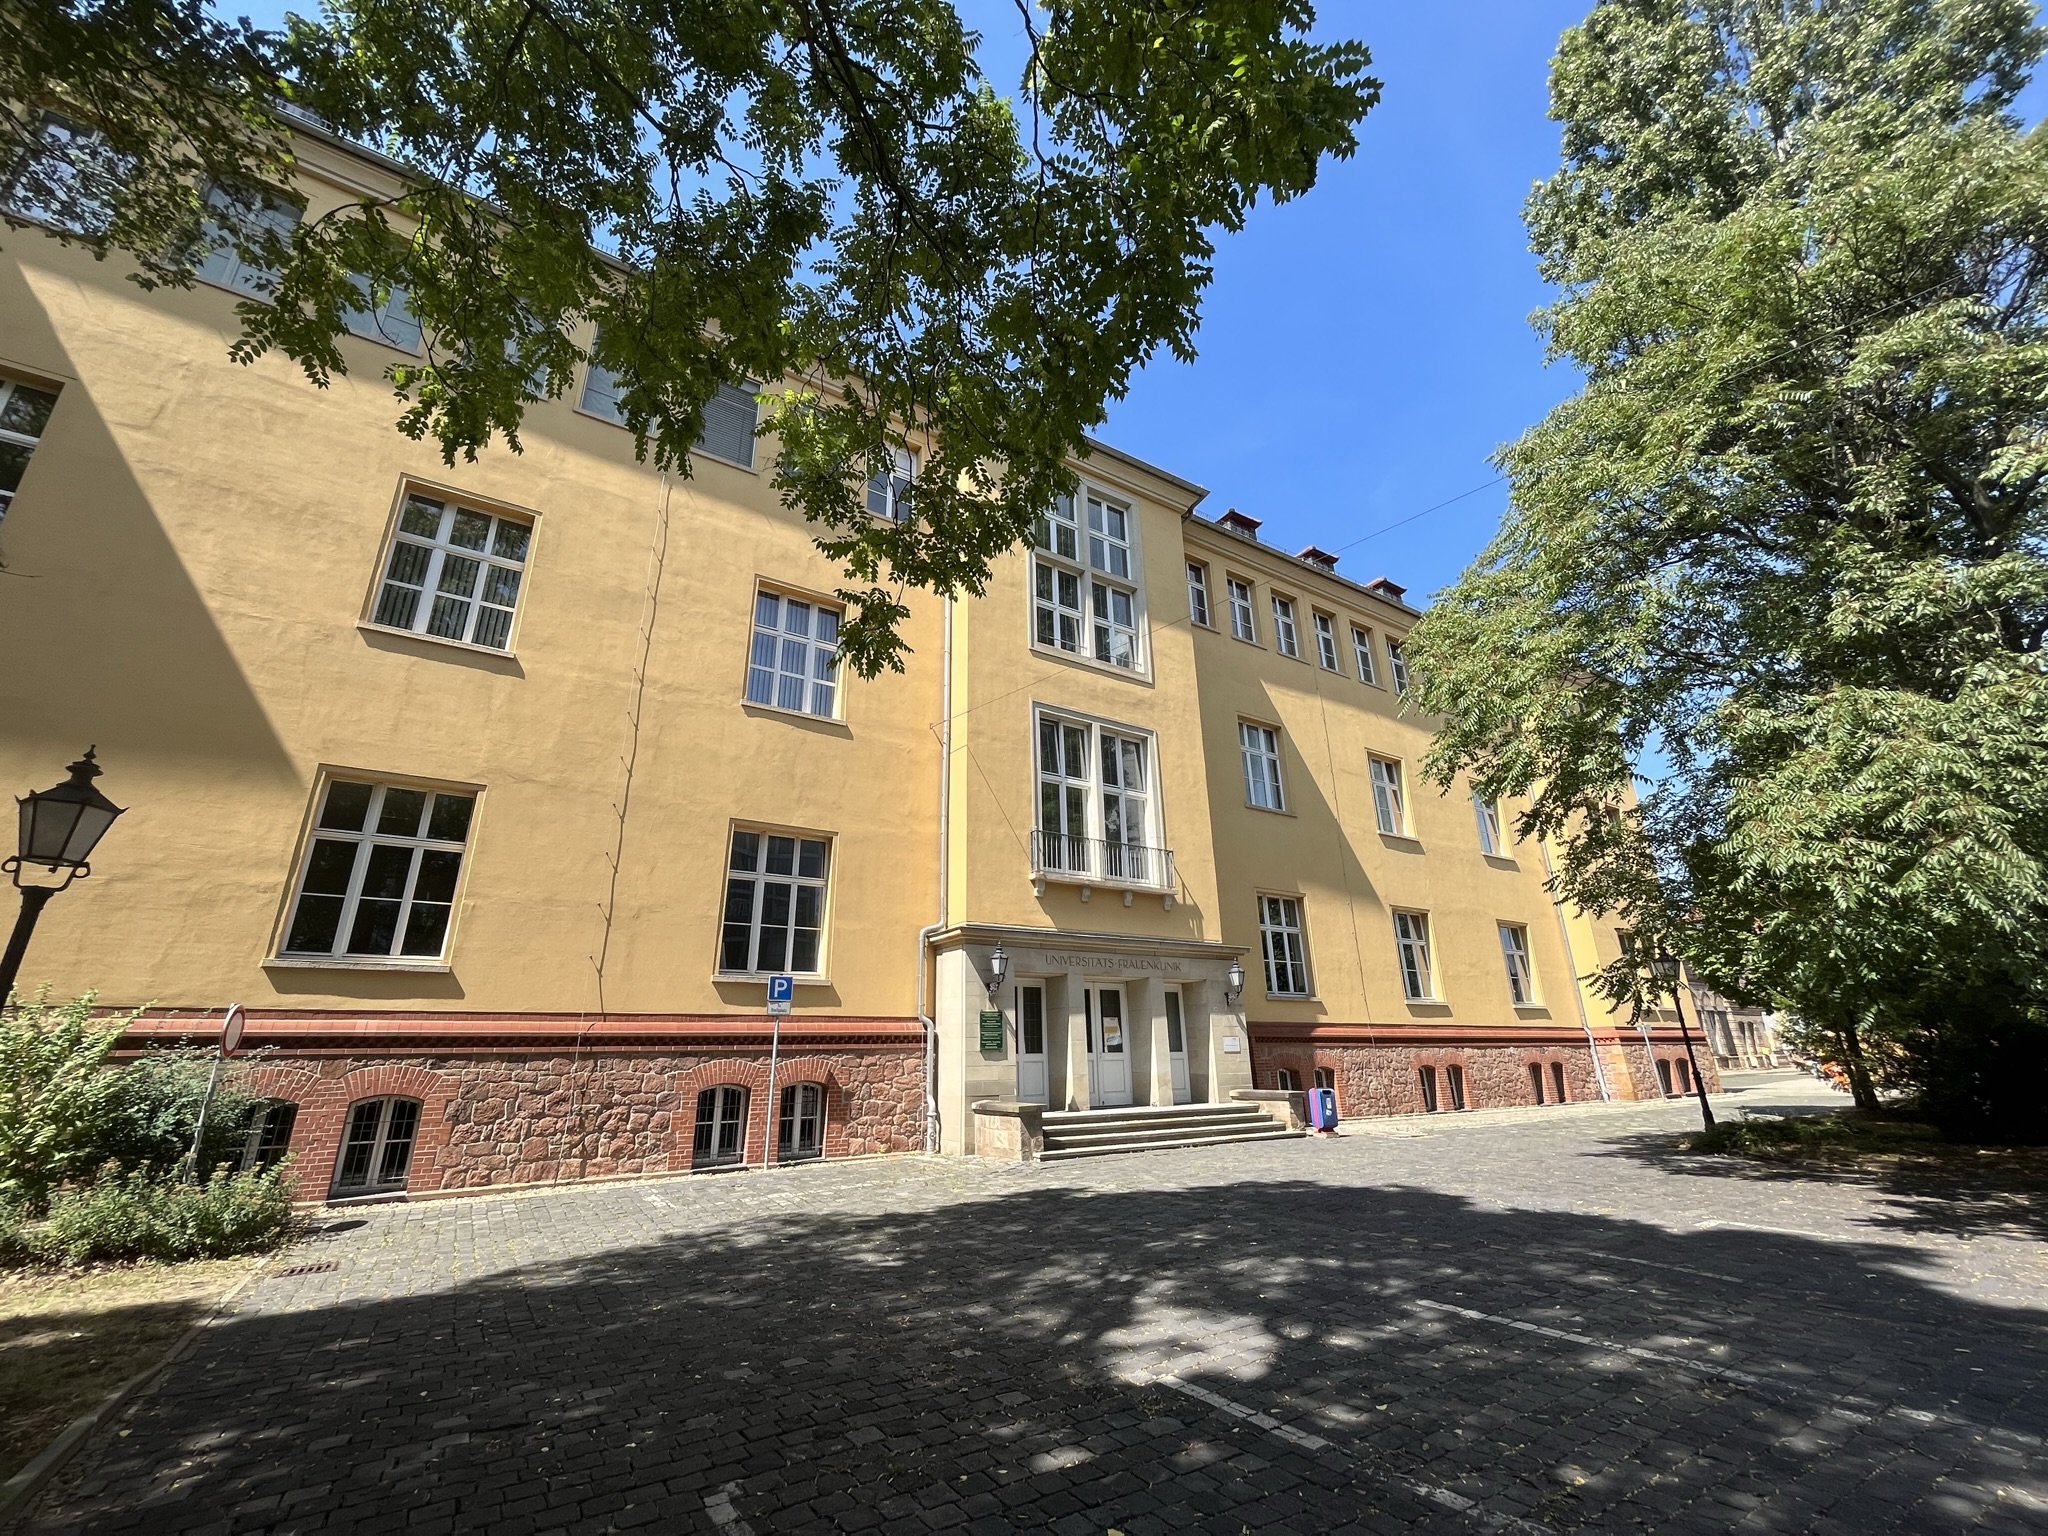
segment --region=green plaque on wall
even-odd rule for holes
[[[987,1009],[980,1012],[979,1017],[980,1034],[979,1049],[984,1052],[1002,1052],[1005,1047],[1003,1014],[998,1010]]]

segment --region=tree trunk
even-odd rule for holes
[[[1878,1101],[1861,1044],[1859,1028],[1854,1014],[1846,1017],[1839,1029],[1838,1036],[1843,1048],[1845,1066],[1850,1080],[1853,1101],[1858,1110],[1875,1111],[1878,1107]]]

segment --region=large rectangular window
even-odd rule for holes
[[[1489,856],[1503,856],[1505,847],[1498,808],[1495,803],[1484,800],[1478,793],[1474,792],[1472,798],[1480,845],[1483,853]]]
[[[1387,641],[1387,647],[1390,675],[1393,687],[1397,694],[1404,694],[1408,691],[1409,679],[1404,650],[1401,643],[1390,637]]]
[[[1228,578],[1227,589],[1232,633],[1235,638],[1257,644],[1255,615],[1250,584],[1235,578]]]
[[[691,451],[753,469],[760,407],[752,384],[722,385],[704,407],[702,431]],[[620,374],[592,360],[587,369],[584,388],[577,404],[583,412],[623,426],[627,422],[620,400],[622,389]]]
[[[1334,626],[1334,619],[1329,615],[1318,612],[1313,615],[1319,665],[1326,670],[1336,673],[1340,668],[1339,655]]]
[[[533,529],[530,522],[419,494],[408,495],[386,559],[372,620],[378,626],[500,650],[507,649]]]
[[[1132,670],[1141,666],[1138,639],[1138,593],[1133,579],[1132,510],[1085,486],[1079,498],[1060,497],[1052,509],[1038,519],[1033,560],[1033,637],[1038,645],[1093,657],[1097,661]]]
[[[1498,932],[1513,1003],[1517,1005],[1533,1004],[1535,997],[1527,930],[1522,925],[1498,924]]]
[[[1298,898],[1260,895],[1259,900],[1261,945],[1268,993],[1273,996],[1307,996],[1309,991],[1306,966],[1301,904]]]
[[[762,589],[757,593],[746,692],[748,702],[834,719],[836,706],[837,637],[842,616],[838,608]]]
[[[1393,914],[1404,995],[1410,1001],[1434,1001],[1428,917],[1424,913],[1401,911]]]
[[[299,879],[280,957],[332,957],[353,960],[439,960],[446,950],[454,899],[475,805],[475,793],[336,778],[327,783]]]
[[[1211,626],[1207,568],[1199,563],[1187,562],[1187,568],[1190,619],[1193,623],[1205,627]]]
[[[264,259],[266,254],[282,254],[302,217],[300,208],[279,195],[263,190],[233,188],[216,183],[205,194],[207,213],[201,239],[202,254],[193,271],[205,281],[257,298],[268,298],[275,285],[279,272]],[[245,257],[235,243],[238,237],[252,248]],[[274,243],[279,248],[273,253],[265,253],[264,246]]]
[[[1271,600],[1275,625],[1275,645],[1280,654],[1298,659],[1300,655],[1293,603],[1290,599],[1275,595]]]
[[[1370,756],[1369,765],[1378,830],[1386,835],[1407,836],[1401,768],[1397,761]]]
[[[21,479],[52,413],[57,397],[55,393],[0,377],[0,519],[4,519],[18,489]]]
[[[352,333],[362,338],[383,343],[408,353],[417,353],[422,339],[422,323],[410,308],[408,291],[401,287],[393,287],[388,290],[382,303],[376,302],[375,293],[369,280],[359,275],[351,279],[362,298],[361,305],[345,310],[343,322]]]
[[[1037,868],[1144,885],[1162,885],[1167,873],[1163,850],[1158,847],[1151,738],[1143,733],[1047,714],[1039,716],[1036,771],[1038,785]]]
[[[1370,630],[1353,625],[1351,632],[1355,663],[1358,677],[1361,682],[1370,685],[1377,685],[1377,676],[1373,653],[1372,636]]]
[[[1248,804],[1254,807],[1278,811],[1285,810],[1277,732],[1269,727],[1241,721],[1239,727],[1241,754]]]
[[[720,972],[730,974],[819,973],[829,846],[825,839],[736,827],[731,840],[720,955]]]

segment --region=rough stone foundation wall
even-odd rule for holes
[[[697,1096],[705,1088],[734,1083],[748,1090],[744,1161],[758,1165],[771,1127],[767,1051],[618,1051],[391,1056],[266,1056],[250,1070],[251,1091],[300,1106],[289,1147],[300,1198],[325,1199],[331,1189],[350,1106],[363,1099],[399,1094],[421,1101],[421,1116],[407,1179],[408,1193],[682,1171],[690,1168]],[[862,1047],[785,1050],[776,1062],[775,1099],[791,1084],[816,1083],[825,1089],[824,1157],[919,1150],[923,1143],[923,1057],[914,1048]]]
[[[1340,1115],[1348,1118],[1425,1112],[1419,1068],[1436,1067],[1439,1110],[1452,1108],[1446,1068],[1456,1064],[1464,1073],[1466,1109],[1532,1106],[1538,1103],[1527,1070],[1532,1062],[1543,1070],[1544,1103],[1555,1102],[1552,1063],[1564,1064],[1568,1102],[1598,1102],[1603,1097],[1590,1050],[1584,1046],[1472,1045],[1468,1046],[1269,1043],[1255,1040],[1254,1073],[1257,1088],[1278,1089],[1280,1071],[1290,1071],[1297,1088],[1313,1087],[1317,1068],[1334,1075]],[[1651,1049],[1622,1040],[1621,1053],[1628,1070],[1628,1081],[1608,1084],[1614,1099],[1655,1099],[1663,1097],[1653,1059],[1683,1060],[1683,1047],[1657,1041]],[[1719,1078],[1709,1055],[1699,1052],[1700,1064],[1710,1092],[1719,1090]]]

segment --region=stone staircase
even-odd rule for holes
[[[1252,1103],[1133,1107],[1076,1111],[1046,1111],[1042,1117],[1044,1144],[1042,1162],[1156,1149],[1196,1147],[1243,1142],[1302,1138],[1306,1132],[1286,1129]]]

